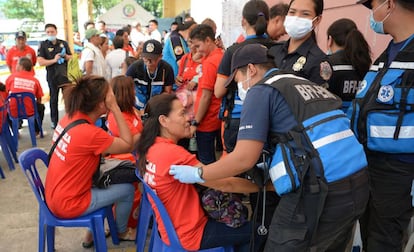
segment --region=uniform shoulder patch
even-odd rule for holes
[[[320,63],[320,74],[321,78],[327,81],[331,78],[332,74],[332,68],[329,62],[325,61],[324,61]]]

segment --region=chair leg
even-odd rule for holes
[[[54,252],[55,238],[55,227],[53,226],[48,226],[46,227],[47,233],[46,231],[47,247],[47,251],[50,252]]]
[[[105,234],[104,227],[104,220],[100,218],[94,218],[93,223],[94,227],[90,230],[93,230],[93,234],[95,243],[94,242],[95,246],[96,252],[105,252],[107,251],[107,247]]]
[[[15,166],[12,159],[11,154],[12,151],[9,146],[5,137],[3,136],[1,136],[0,139],[0,145],[2,149],[2,151],[4,155],[10,170],[14,170],[15,168]]]
[[[36,147],[37,146],[36,137],[35,127],[36,121],[34,116],[31,117],[27,119],[28,121],[30,134],[32,145],[32,147]]]
[[[38,235],[38,252],[45,252],[45,244],[46,226],[43,222],[41,217],[39,218]]]
[[[1,165],[0,168],[0,177],[3,179],[5,179],[5,175],[4,175]]]
[[[118,233],[115,220],[113,215],[112,208],[111,206],[110,206],[106,208],[106,215],[111,235],[112,241],[113,244],[117,245],[121,244],[120,243],[118,236]]]

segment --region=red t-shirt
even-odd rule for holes
[[[179,239],[183,247],[187,250],[199,250],[205,226],[207,222],[207,218],[201,206],[199,196],[194,186],[190,184],[185,184],[175,180],[173,176],[169,175],[170,165],[174,164],[197,165],[199,162],[194,155],[191,154],[182,147],[165,138],[157,137],[154,144],[150,148],[147,154],[147,158],[148,162],[144,178],[151,188],[153,188],[160,199],[163,203],[166,209],[169,214]],[[163,241],[169,245],[165,228],[160,219],[158,212],[154,206],[157,223],[160,223],[158,227]]]
[[[9,50],[6,57],[6,61],[7,65],[11,68],[12,73],[16,72],[16,67],[20,58],[25,57],[29,58],[32,62],[34,67],[36,65],[37,59],[36,57],[36,53],[31,47],[26,45],[23,50],[19,50],[16,46],[11,47]],[[32,71],[34,75],[34,70],[32,70]]]
[[[142,132],[143,128],[142,122],[140,118],[137,114],[132,114],[124,112],[122,112],[122,114],[133,136]],[[111,111],[108,115],[107,122],[107,126],[111,134],[112,135],[118,137],[120,135],[118,126],[112,112]],[[122,154],[111,154],[110,157],[112,158],[116,158],[124,160],[129,160],[133,162],[135,162],[135,160],[134,156],[130,153],[126,153]]]
[[[194,78],[193,77],[201,73],[201,65],[199,62],[195,62],[192,58],[192,53],[187,53],[181,58],[179,62],[179,66],[178,75],[182,76],[183,80],[190,81]]]
[[[59,135],[69,123],[78,119],[84,119],[88,120],[90,124],[85,123],[77,125],[71,129],[61,138],[52,155],[48,168],[45,185],[46,201],[50,210],[57,216],[63,218],[71,218],[78,217],[86,211],[91,201],[92,177],[96,170],[100,161],[100,154],[110,146],[114,142],[114,137],[95,125],[87,115],[77,112],[70,118],[66,115],[60,120],[55,130],[53,137],[54,142]]]
[[[221,60],[223,56],[223,49],[217,48],[202,60],[202,73],[198,83],[197,96],[195,104],[195,111],[196,115],[199,106],[199,102],[201,98],[203,89],[207,89],[214,93],[214,87],[216,80],[217,73]],[[221,101],[220,99],[216,98],[214,94],[212,94],[211,101],[210,105],[204,117],[200,122],[200,124],[197,128],[197,131],[206,132],[211,132],[217,130],[221,127],[221,122],[218,117]]]
[[[43,91],[39,81],[35,78],[31,72],[23,71],[18,71],[9,76],[6,81],[6,89],[7,93],[29,92],[32,93],[39,102],[41,101],[43,95]],[[24,100],[24,104],[26,109],[26,113],[30,116],[34,114],[34,109],[31,101],[28,97]],[[17,108],[16,99],[11,99],[9,104],[11,113],[13,117],[17,117]]]

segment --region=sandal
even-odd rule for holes
[[[82,247],[86,249],[92,248],[94,245],[94,243],[92,233],[89,232],[87,235],[87,236],[91,236],[92,238],[92,240],[88,241],[83,241],[82,243]],[[110,231],[109,229],[105,229],[105,236],[107,239],[110,235]]]
[[[136,229],[130,228],[128,228],[126,232],[125,232],[121,235],[122,234],[118,234],[118,237],[120,241],[135,241],[136,239]]]

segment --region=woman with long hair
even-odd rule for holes
[[[86,121],[70,128],[59,141],[51,157],[45,183],[46,201],[50,210],[59,218],[74,218],[87,214],[105,206],[114,204],[116,211],[116,220],[118,235],[121,240],[135,240],[135,231],[126,227],[133,200],[134,190],[133,184],[114,184],[105,189],[93,187],[93,176],[100,162],[100,158],[103,153],[124,153],[132,151],[133,146],[131,134],[118,105],[111,87],[104,77],[91,75],[80,78],[75,85],[70,84],[65,90],[65,101],[66,115],[59,121],[53,136],[54,142],[66,127],[81,118]],[[113,113],[120,132],[118,137],[111,136],[102,129],[94,125],[95,121],[108,112]],[[91,243],[92,237],[89,232],[84,242],[86,246]]]
[[[234,246],[236,251],[249,251],[249,244],[251,233],[251,226],[249,222],[237,228],[230,227],[223,223],[208,218],[202,208],[197,190],[193,185],[181,183],[169,174],[170,165],[178,164],[198,166],[202,165],[195,156],[176,143],[181,139],[190,136],[190,127],[189,116],[185,113],[185,109],[177,97],[171,94],[161,94],[151,98],[145,109],[143,116],[144,128],[137,147],[139,157],[139,170],[144,179],[157,194],[165,206],[175,228],[179,239],[184,248],[191,251],[221,246]],[[218,190],[230,192],[249,192],[258,191],[258,186],[245,179],[233,177],[202,184]],[[159,230],[162,238],[166,243],[166,231],[160,220],[160,216],[156,215],[156,219],[159,224]]]
[[[372,63],[370,52],[370,48],[362,33],[358,29],[355,23],[351,19],[343,18],[336,21],[330,25],[327,31],[328,43],[328,57],[333,69],[332,76],[329,81],[328,90],[342,98],[343,104],[343,109],[346,110],[349,106],[357,91],[365,75],[368,71]]]

